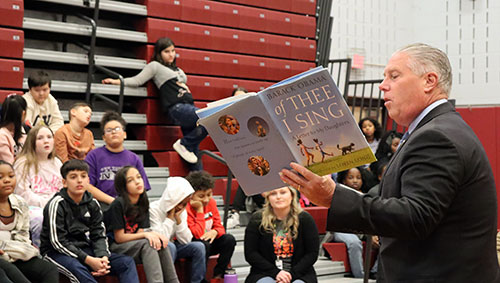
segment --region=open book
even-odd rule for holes
[[[303,165],[318,175],[325,175],[372,162],[376,160],[362,133],[332,78],[328,71],[320,66],[282,81],[260,92],[226,98],[210,104],[206,108],[198,110],[199,123],[205,127],[247,196],[285,186],[278,174],[282,168],[290,168],[289,164],[293,161]]]

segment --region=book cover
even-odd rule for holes
[[[239,183],[248,196],[284,186],[277,173],[283,168],[289,168],[289,163],[293,161],[301,164],[319,175],[325,175],[370,163],[376,160],[362,133],[328,71],[321,66],[280,82],[258,93],[245,96],[240,99],[236,98],[226,103],[215,103],[215,107],[199,110],[200,122],[207,130]]]

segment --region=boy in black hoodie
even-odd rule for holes
[[[136,267],[133,259],[128,256],[110,253],[108,247],[102,212],[98,203],[86,189],[89,184],[88,165],[83,161],[75,159],[65,162],[61,168],[64,188],[53,197],[44,208],[44,216],[40,250],[47,260],[55,264],[61,273],[67,276],[71,282],[97,282],[93,276],[102,276],[110,273],[118,276],[121,282],[139,282]]]

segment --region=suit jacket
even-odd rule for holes
[[[329,212],[327,226],[329,230],[358,233],[362,232],[381,236],[380,260],[378,282],[500,282],[500,276],[495,247],[497,208],[495,184],[492,171],[485,152],[479,140],[471,129],[448,102],[437,107],[427,114],[405,142],[400,147],[391,160],[381,182],[379,195],[361,195],[345,187],[339,186],[335,191]]]
[[[250,273],[244,282],[249,283],[256,282],[262,278],[268,276],[275,278],[280,271],[275,265],[276,257],[273,244],[273,234],[262,230],[260,226],[263,214],[259,211],[253,214],[245,231],[244,247],[245,257],[246,261],[251,265]],[[299,225],[297,238],[293,240],[292,272],[291,270],[292,280],[300,279],[308,283],[313,283],[317,282],[316,274],[313,265],[317,261],[319,250],[319,240],[318,231],[314,220],[309,213],[304,211],[299,214]]]

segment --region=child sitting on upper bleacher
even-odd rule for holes
[[[45,257],[45,259],[56,264],[60,272],[69,278],[71,282],[97,282],[93,276],[102,276],[109,273],[118,276],[121,283],[139,282],[135,263],[133,258],[125,255],[110,253],[107,241],[102,212],[99,204],[86,189],[89,185],[88,170],[88,165],[82,160],[73,159],[66,162],[61,168],[61,172],[64,187],[49,201],[44,209],[44,219],[40,251]]]
[[[16,156],[20,153],[26,138],[26,135],[23,128],[23,124],[27,106],[26,101],[22,96],[13,94],[7,97],[2,105],[0,127],[0,159],[13,164]]]
[[[164,37],[158,39],[155,44],[154,53],[150,61],[139,74],[133,77],[124,79],[125,85],[139,87],[152,79],[159,91],[159,101],[162,107],[162,111],[167,115],[171,121],[180,126],[183,134],[183,138],[177,140],[173,145],[174,150],[187,162],[191,164],[190,170],[201,170],[201,162],[199,162],[197,155],[200,143],[207,135],[206,129],[202,126],[197,124],[198,118],[195,112],[198,108],[194,106],[192,96],[187,84],[187,76],[176,64],[176,52],[174,43],[170,38]],[[121,81],[117,79],[105,78],[101,83],[119,85]]]
[[[85,128],[89,123],[92,113],[91,107],[87,103],[79,102],[72,105],[69,111],[69,123],[60,128],[55,134],[55,143],[56,153],[63,163],[71,159],[78,159],[83,160],[89,152],[95,148],[94,143],[94,137],[92,132]]]
[[[23,95],[27,103],[27,108],[25,120],[33,127],[40,124],[49,126],[52,131],[55,132],[65,124],[59,108],[57,100],[50,94],[51,80],[48,74],[43,71],[38,71],[31,74],[28,78],[28,83],[29,91]]]
[[[60,174],[61,162],[55,155],[53,134],[49,127],[43,125],[39,125],[30,130],[27,136],[26,141],[19,156],[14,163],[14,168],[19,180],[16,187],[15,193],[23,197],[30,207],[30,229],[32,241],[36,246],[40,246],[40,233],[42,229],[43,209],[46,204],[62,186],[62,179]]]
[[[39,258],[39,251],[31,243],[29,236],[29,209],[27,204],[22,197],[17,196],[13,193],[16,185],[16,177],[12,165],[0,159],[0,240],[2,253],[0,259],[0,282],[27,282],[34,281],[44,283],[51,283],[60,281],[56,266]]]
[[[148,282],[178,282],[172,257],[168,248],[167,249],[168,239],[164,235],[150,230],[149,201],[144,186],[143,178],[138,170],[131,166],[124,166],[115,174],[115,188],[118,193],[118,197],[116,197],[105,214],[108,236],[111,240],[110,249],[112,252],[124,254],[131,256],[138,262],[142,262],[146,276]]]
[[[203,243],[198,241],[192,241],[193,236],[187,224],[187,213],[185,208],[189,202],[194,191],[192,187],[188,181],[181,177],[170,177],[160,199],[151,203],[150,208],[150,214],[151,228],[155,231],[165,236],[169,239],[168,246],[174,262],[178,258],[191,258],[191,282],[196,283],[202,282],[205,278],[206,266],[206,258],[205,247]]]
[[[117,171],[122,167],[127,165],[135,167],[140,172],[144,179],[144,184],[145,190],[149,190],[151,187],[143,167],[143,163],[136,154],[124,148],[124,141],[127,137],[126,132],[126,121],[117,112],[111,111],[107,111],[103,116],[101,120],[101,128],[105,145],[99,148],[94,149],[88,153],[85,159],[89,166],[89,171],[90,185],[88,189],[95,199],[100,202],[103,210],[107,209],[117,195],[114,185],[114,177]]]
[[[195,239],[201,240],[205,245],[207,257],[211,255],[219,254],[216,265],[213,272],[213,278],[217,280],[223,277],[234,251],[236,243],[234,236],[230,234],[226,234],[221,222],[220,216],[216,202],[212,197],[214,184],[214,178],[208,172],[202,171],[195,171],[190,173],[186,178],[195,190],[191,200],[186,208],[188,215],[188,225]]]

